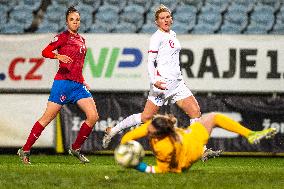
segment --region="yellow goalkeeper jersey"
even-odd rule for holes
[[[175,128],[176,132],[179,136],[179,140],[177,142],[169,137],[166,137],[162,139],[152,138],[149,141],[152,147],[153,152],[156,158],[157,165],[154,168],[156,173],[174,172],[179,173],[183,170],[188,168],[196,161],[200,159],[203,153],[204,149],[204,145],[207,143],[209,136],[208,132],[202,124],[198,122],[192,123],[192,125],[185,129]],[[149,121],[137,128],[125,134],[120,142],[123,144],[131,140],[135,140],[144,137],[148,136],[148,126],[152,123]]]

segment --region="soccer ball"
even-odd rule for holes
[[[125,144],[121,144],[115,149],[114,154],[115,159],[118,164],[124,167],[134,167],[138,165],[142,160],[145,155],[145,152],[142,146],[139,142],[132,140]]]

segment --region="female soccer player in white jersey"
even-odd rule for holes
[[[106,148],[113,136],[123,129],[131,127],[151,119],[158,111],[161,106],[168,102],[177,104],[190,118],[192,123],[201,116],[200,109],[197,101],[190,90],[185,84],[180,70],[179,53],[181,49],[180,43],[176,37],[176,33],[170,29],[173,23],[171,12],[166,6],[160,5],[155,12],[155,22],[158,28],[158,30],[151,36],[148,54],[148,69],[150,80],[150,91],[143,113],[134,114],[126,118],[116,125],[115,127],[106,129],[106,134],[103,140],[103,147]]]

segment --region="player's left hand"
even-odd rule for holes
[[[68,63],[68,64],[73,62],[73,60],[68,56],[64,55],[56,54],[56,58],[60,61],[64,63]]]
[[[83,83],[89,91],[91,88],[85,81]]]
[[[165,90],[166,89],[165,85],[166,83],[162,81],[157,81],[154,85],[155,87],[161,90]]]

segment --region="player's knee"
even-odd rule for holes
[[[209,119],[211,119],[214,123],[215,121],[216,116],[220,113],[214,112],[212,112],[208,114]]]
[[[199,106],[198,105],[193,107],[193,111],[199,118],[201,115],[201,111]]]
[[[197,118],[201,117],[201,112],[199,106],[196,106],[191,108],[189,113],[188,113],[191,118]]]
[[[93,126],[98,120],[99,119],[99,115],[96,113],[92,114],[87,115],[87,119],[86,119],[90,124],[91,125]]]
[[[141,121],[145,123],[147,121],[153,118],[153,115],[147,115],[142,113],[141,117]]]
[[[93,115],[93,122],[96,123],[99,119],[99,115],[97,113]]]

